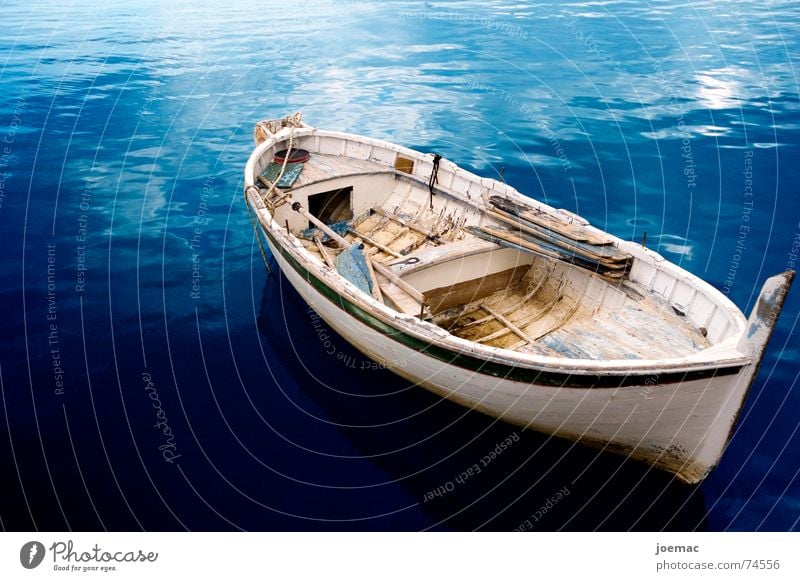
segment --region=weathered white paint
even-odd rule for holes
[[[419,351],[411,349],[349,317],[312,287],[288,265],[276,249],[271,249],[286,277],[308,304],[338,333],[360,351],[399,375],[443,397],[511,423],[560,437],[577,440],[643,461],[676,474],[678,478],[690,483],[699,482],[718,462],[755,368],[754,364],[747,365],[741,374],[661,386],[655,382],[622,388],[590,389],[558,388],[519,383],[447,365]]]
[[[557,388],[499,378],[446,364],[420,351],[408,347],[346,315],[299,276],[270,241],[271,249],[287,279],[328,324],[358,349],[400,375],[444,397],[512,423],[597,446],[641,460],[668,471],[687,482],[699,482],[718,462],[749,389],[794,273],[784,274],[769,280],[746,328],[744,316],[723,294],[701,280],[640,245],[615,239],[615,244],[636,258],[629,278],[686,314],[693,324],[707,329],[711,347],[686,356],[652,360],[612,360],[566,359],[499,349],[455,337],[433,324],[396,311],[360,291],[311,254],[273,218],[253,186],[255,177],[261,173],[275,150],[284,148],[290,132],[286,129],[257,145],[245,168],[245,191],[262,227],[304,267],[317,273],[330,288],[388,325],[423,342],[480,358],[527,369],[583,375],[642,375],[642,384],[621,388]],[[413,175],[425,182],[432,167],[430,156],[389,143],[342,133],[305,128],[295,129],[294,138],[304,149],[338,155],[346,152],[390,169],[397,154],[415,161]],[[487,196],[500,194],[556,215],[557,210],[524,197],[507,185],[471,174],[442,159],[439,185],[448,195],[480,211]],[[665,373],[741,367],[739,374],[661,385],[656,378]],[[591,283],[597,305],[612,306],[620,291]]]

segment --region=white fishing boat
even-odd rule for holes
[[[447,160],[376,139],[308,126],[297,115],[256,124],[256,145],[245,168],[245,198],[261,242],[262,234],[281,270],[304,300],[340,335],[372,360],[438,395],[513,424],[621,454],[672,473],[687,483],[699,483],[718,464],[752,383],[795,272],[789,271],[767,279],[749,319],[721,292],[639,243],[626,241],[598,229],[579,216],[523,196],[506,183],[474,175]]]

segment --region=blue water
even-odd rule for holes
[[[726,292],[737,305],[749,311],[765,277],[791,266],[800,247],[798,55],[800,51],[800,5],[791,2],[687,3],[620,1],[578,3],[334,1],[252,3],[235,1],[1,3],[0,52],[0,291],[3,321],[0,342],[0,528],[7,530],[513,530],[798,530],[800,514],[799,355],[797,332],[800,290],[792,292],[732,441],[717,471],[700,487],[687,488],[638,464],[513,428],[439,399],[370,364],[316,319],[279,274],[266,275],[242,199],[242,168],[252,147],[252,127],[257,120],[302,110],[309,124],[382,138],[443,155],[481,175],[502,176],[522,192],[576,212],[623,238],[641,240]]]

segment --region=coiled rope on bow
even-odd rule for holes
[[[244,199],[255,235],[257,239],[260,252],[263,261],[267,269],[268,273],[273,274],[269,265],[264,246],[261,236],[253,211],[247,198],[248,190],[253,188],[264,204],[268,206],[272,212],[277,207],[269,202],[269,198],[275,189],[277,184],[283,177],[294,143],[294,133],[296,128],[301,126],[301,118],[302,114],[299,112],[287,117],[281,121],[281,128],[290,127],[288,146],[286,154],[277,177],[271,184],[267,192],[262,195],[261,191],[251,186],[244,191]],[[263,129],[268,126],[262,126]]]

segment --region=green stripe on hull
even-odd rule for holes
[[[612,388],[659,384],[661,385],[738,374],[742,367],[730,367],[717,369],[640,375],[619,374],[615,375],[588,375],[563,373],[537,370],[489,361],[440,347],[405,333],[401,329],[389,325],[367,312],[338,293],[301,264],[273,237],[267,229],[262,228],[272,244],[295,271],[316,290],[336,306],[362,323],[409,348],[421,352],[444,363],[482,374],[518,382],[553,387],[578,388]]]

